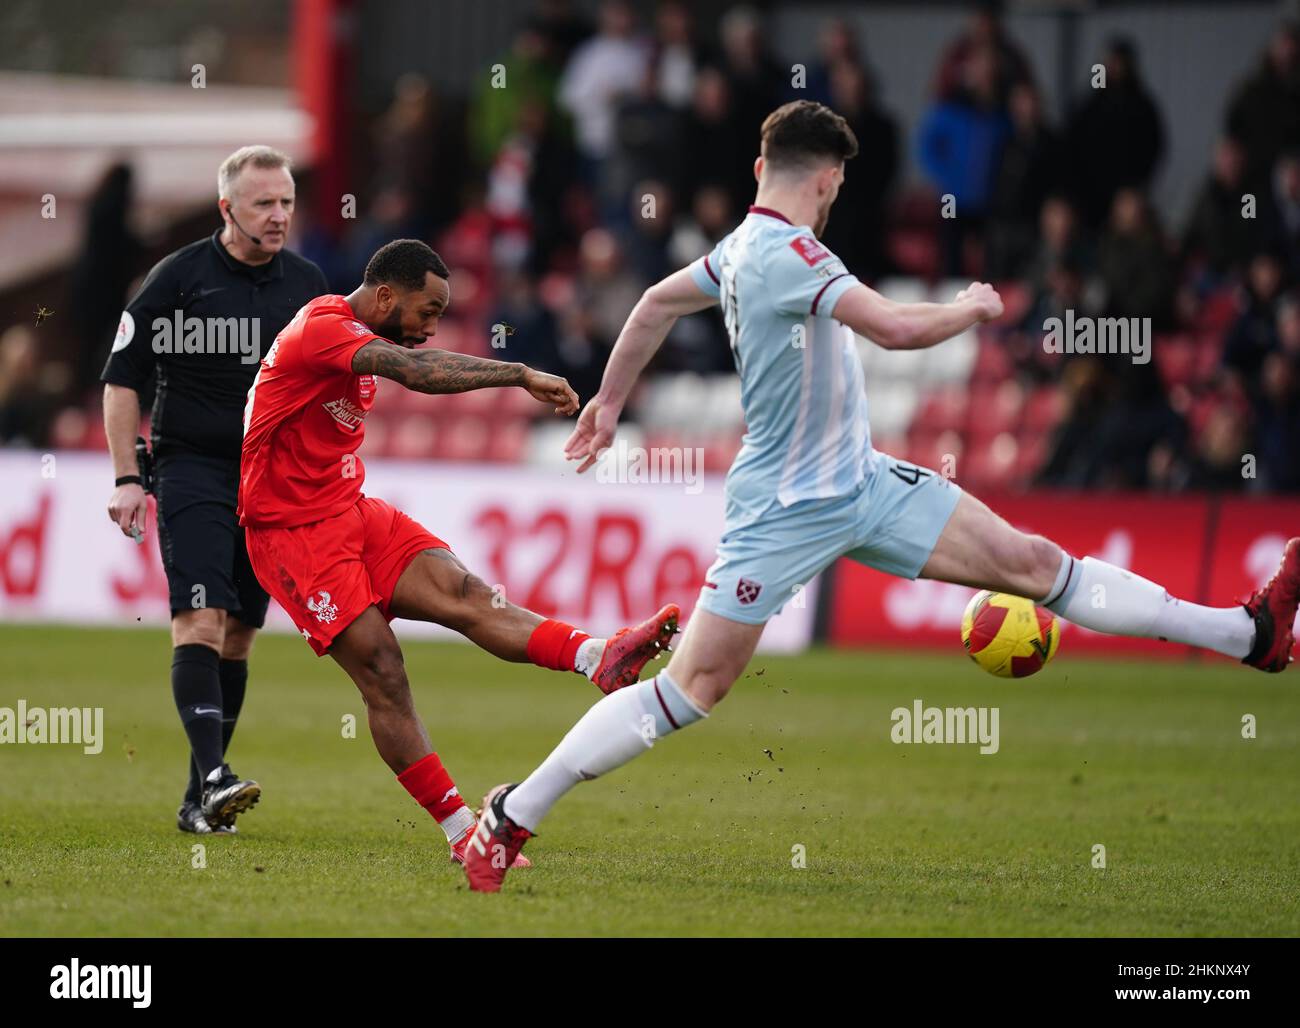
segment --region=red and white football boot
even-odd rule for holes
[[[593,680],[603,693],[607,694],[635,683],[645,665],[657,655],[668,650],[674,634],[678,631],[680,608],[674,604],[668,604],[652,617],[635,626],[622,629],[607,641]]]
[[[1291,653],[1294,642],[1294,624],[1300,592],[1300,536],[1287,541],[1279,569],[1265,586],[1254,593],[1244,606],[1254,620],[1256,631],[1254,647],[1241,663],[1275,674],[1284,670],[1292,660]]]
[[[464,866],[470,890],[484,892],[499,892],[507,871],[521,858],[520,850],[526,841],[533,836],[531,832],[513,822],[504,812],[504,800],[515,784],[502,784],[491,790],[484,799],[481,816],[464,851]]]

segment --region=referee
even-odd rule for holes
[[[117,482],[107,512],[123,533],[141,542],[147,513],[146,478],[135,451],[142,389],[155,384],[151,426],[160,549],[169,584],[173,649],[171,676],[173,696],[191,746],[190,781],[177,817],[181,831],[234,834],[236,816],[258,800],[261,787],[232,773],[224,757],[245,695],[249,656],[256,630],[263,626],[269,601],[250,568],[243,532],[236,519],[244,405],[261,358],[301,306],[329,289],[317,265],[285,249],[294,209],[295,189],[288,156],[266,146],[248,146],[228,156],[218,171],[218,202],[223,228],[166,256],[152,270],[124,312],[103,377],[105,428]]]

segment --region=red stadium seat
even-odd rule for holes
[[[998,383],[1008,378],[1012,373],[1012,359],[1000,340],[982,334],[979,339],[976,359],[970,375],[971,383]]]
[[[512,418],[504,420],[494,419],[491,424],[487,448],[484,456],[487,460],[504,463],[519,463],[524,460],[532,426],[525,419]]]
[[[1198,316],[1196,320],[1199,327],[1210,330],[1221,331],[1227,328],[1237,317],[1240,311],[1239,299],[1235,288],[1227,287],[1207,296],[1203,302]]]
[[[898,229],[889,233],[887,241],[888,255],[903,272],[929,280],[937,278],[939,274],[940,260],[938,244],[932,232],[918,229]]]
[[[1023,426],[1026,435],[1048,433],[1056,426],[1064,412],[1065,398],[1060,389],[1054,386],[1043,386],[1036,389],[1031,395],[1025,407]]]
[[[398,420],[390,436],[385,455],[405,459],[427,459],[434,452],[439,434],[436,422],[430,415],[412,415]]]
[[[1195,352],[1194,379],[1200,383],[1208,383],[1215,377],[1221,364],[1224,345],[1224,336],[1218,331],[1206,331],[1198,334],[1195,338],[1194,347]]]
[[[1153,338],[1154,359],[1160,376],[1167,390],[1190,383],[1195,376],[1196,353],[1191,338],[1186,335],[1161,336]]]
[[[83,409],[76,407],[68,407],[59,412],[55,418],[51,427],[51,442],[54,447],[61,449],[76,449],[81,447],[86,437],[91,420]]]
[[[937,431],[919,429],[909,434],[905,452],[891,454],[912,463],[940,471],[944,470],[945,464],[955,460],[956,469],[960,475],[966,451],[966,442],[960,434],[953,430]]]
[[[1000,434],[1014,431],[1019,425],[1024,405],[1024,390],[1016,381],[1008,379],[995,386],[983,385],[972,389],[967,424],[968,435],[982,445]]]
[[[458,394],[451,394],[456,396],[456,401],[451,407],[459,414],[471,414],[487,416],[495,416],[499,414],[505,390],[497,389],[480,389]],[[524,392],[516,389],[507,391],[516,392]]]
[[[463,415],[444,422],[435,447],[435,454],[439,459],[454,460],[474,460],[482,458],[488,447],[490,440],[490,433],[487,419],[475,415]]]
[[[968,391],[963,387],[951,386],[934,391],[926,396],[912,422],[915,427],[937,431],[962,428],[966,420],[969,402]]]
[[[1016,477],[1019,448],[1015,438],[1010,433],[1002,433],[976,448],[958,464],[958,482],[982,489],[996,490],[1009,488]]]
[[[1013,484],[1018,487],[1027,487],[1048,456],[1049,448],[1049,440],[1046,435],[1023,432],[1018,436],[1018,450],[1013,473]]]

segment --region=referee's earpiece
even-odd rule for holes
[[[227,201],[226,205],[224,209],[234,227],[248,238],[254,245],[261,246],[261,239],[246,232],[239,224],[235,218],[233,212],[233,206]]]

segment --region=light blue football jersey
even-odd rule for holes
[[[753,522],[776,502],[785,508],[804,500],[838,497],[852,493],[863,481],[872,459],[864,378],[853,332],[830,315],[840,297],[859,282],[807,227],[794,225],[776,211],[751,206],[747,217],[706,256],[690,265],[693,281],[707,294],[718,297],[741,381],[741,397],[747,430],[726,482],[729,528]]]

